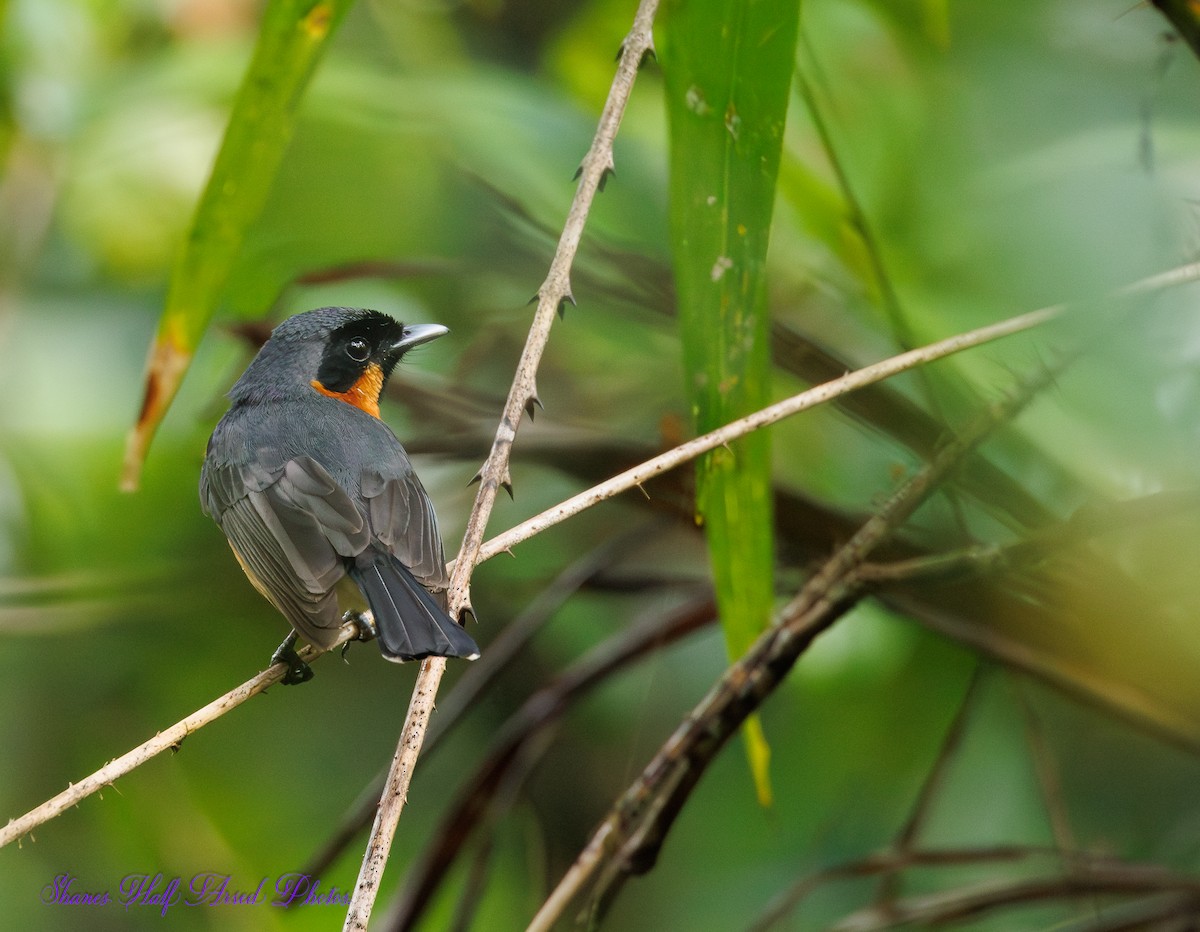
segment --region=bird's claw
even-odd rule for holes
[[[308,664],[301,659],[295,649],[298,634],[293,630],[274,652],[271,658],[271,666],[281,663],[287,664],[288,670],[280,681],[285,685],[294,685],[308,681],[314,676],[314,672]]]
[[[344,662],[348,662],[346,658],[351,645],[356,642],[365,642],[376,639],[378,632],[370,612],[351,612],[346,613],[343,619],[343,623],[352,621],[357,625],[358,635],[342,644],[341,655]]]

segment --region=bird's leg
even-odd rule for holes
[[[353,621],[359,630],[356,637],[343,643],[341,654],[343,661],[346,661],[346,656],[351,645],[354,641],[367,642],[377,637],[377,629],[370,612],[348,611],[343,615],[343,623]]]
[[[271,656],[271,666],[281,663],[287,663],[288,669],[281,681],[284,685],[295,685],[310,680],[314,675],[310,666],[300,658],[295,649],[298,633],[293,629]]]

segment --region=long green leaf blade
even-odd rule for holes
[[[265,11],[257,47],[234,102],[230,120],[208,182],[198,204],[186,242],[174,266],[164,310],[150,351],[141,412],[128,437],[121,487],[135,489],[149,443],[177,391],[198,344],[219,304],[220,296],[249,227],[261,212],[293,132],[297,108],[320,56],[353,0],[271,0]]]
[[[666,8],[663,63],[667,89],[670,138],[672,243],[688,392],[697,431],[706,431],[766,405],[770,399],[769,327],[765,305],[765,264],[796,43],[799,0],[674,0]],[[773,539],[769,434],[760,431],[726,449],[715,451],[697,465],[697,516],[705,525],[722,624],[730,657],[740,656],[769,621],[773,599]],[[769,803],[768,748],[757,719],[745,729],[748,756],[760,799]]]

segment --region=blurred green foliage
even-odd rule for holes
[[[353,0],[270,0],[264,10],[255,51],[233,103],[223,139],[171,274],[164,309],[149,359],[142,408],[129,437],[122,477],[123,490],[136,491],[149,443],[182,382],[198,344],[218,308],[233,265],[242,249],[250,226],[262,210],[294,132],[298,109],[322,54]]]
[[[386,415],[414,453],[453,551],[541,281],[634,6],[617,0],[354,5],[315,73],[273,188],[236,258],[220,307],[132,496],[116,492],[123,435],[137,413],[144,362],[177,254],[254,45],[262,6],[249,0],[7,0],[0,8],[0,816],[17,816],[262,668],[284,627],[246,582],[217,530],[200,515],[195,488],[205,440],[251,348],[235,326],[331,303],[370,306],[453,330],[398,372]],[[1155,294],[1120,312],[1097,296],[1187,260],[1196,250],[1198,65],[1153,9],[1092,0],[984,4],[807,0],[796,58],[827,133],[792,91],[767,266],[777,397],[807,384],[789,334],[853,367],[894,353],[903,342],[882,301],[881,266],[912,336],[923,342],[1063,299],[1091,302],[1064,324],[938,364],[935,379],[897,378],[888,395],[950,431],[1021,376],[1080,346],[1083,356],[982,452],[998,471],[995,499],[958,488],[918,511],[891,557],[1018,540],[1077,509],[1195,485],[1200,398],[1194,287]],[[1052,836],[1025,709],[1031,708],[1059,778],[1076,844],[1187,871],[1197,868],[1200,707],[1196,514],[1179,514],[1073,541],[1006,575],[900,588],[857,609],[819,639],[761,714],[773,748],[774,807],[757,806],[742,754],[725,752],[697,788],[651,873],[622,891],[607,925],[621,929],[742,929],[802,875],[888,847],[907,817],[982,656],[985,671],[964,735],[920,837],[927,845],[1050,845]],[[6,928],[123,929],[163,924],[156,911],[43,905],[43,889],[65,872],[81,891],[115,889],[128,873],[228,873],[241,888],[300,869],[393,752],[415,671],[383,663],[369,644],[321,661],[311,684],[258,698],[0,853],[0,895]],[[491,526],[498,531],[686,435],[689,414],[671,271],[663,62],[642,69],[615,151],[617,173],[595,205],[572,281],[578,304],[556,328],[538,382],[547,410],[518,437],[514,502],[499,502]],[[683,482],[602,506],[478,569],[472,590],[483,650],[570,565],[622,531],[638,541],[564,605],[418,769],[386,878],[378,922],[492,737],[531,693],[593,646],[704,591],[709,570]],[[474,928],[520,929],[614,799],[726,666],[722,637],[711,626],[608,680],[574,706],[439,890],[423,927],[448,929],[474,857],[491,855]],[[875,401],[861,410],[824,408],[772,429],[778,591],[783,597],[925,457],[906,421]],[[330,928],[343,909],[172,908],[170,928]],[[872,901],[872,880],[825,884],[780,927],[822,928]],[[913,872],[903,893],[1028,874],[1022,863]],[[983,928],[1046,928],[1080,915],[1054,902],[979,920]],[[320,879],[345,891],[353,883],[361,851],[353,844]],[[1009,672],[990,658],[997,643],[1037,673]],[[1028,496],[1022,510],[1000,495],[1003,479]],[[454,664],[443,690],[447,704],[466,665]]]

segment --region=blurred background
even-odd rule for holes
[[[2,0],[0,25],[0,818],[16,817],[262,669],[286,628],[249,585],[196,498],[200,461],[226,392],[274,321],[325,303],[376,307],[408,322],[443,322],[451,334],[411,355],[393,379],[384,415],[414,455],[454,553],[543,277],[635,7],[630,0],[359,1],[320,63],[280,175],[240,257],[220,312],[150,453],[138,493],[116,491],[124,437],[139,408],[143,368],[170,274],[252,48],[262,7],[251,0]],[[1200,68],[1157,11],[1122,0],[1055,0],[999,4],[806,0],[771,244],[770,293],[778,397],[903,349],[1051,303],[1081,302],[1068,321],[955,358],[841,407],[820,409],[773,429],[781,600],[956,428],[1022,378],[1081,353],[947,490],[918,512],[887,557],[915,556],[1024,540],[1084,509],[1194,488],[1200,426],[1200,338],[1193,287],[1154,292],[1114,309],[1104,294],[1195,257],[1200,193]],[[935,772],[918,840],[932,847],[1016,846],[1020,857],[905,873],[904,896],[1047,873],[1043,848],[1083,849],[1187,872],[1200,859],[1200,640],[1196,510],[1184,507],[1110,520],[1099,533],[1057,541],[1032,563],[898,586],[861,605],[818,640],[763,710],[775,803],[760,808],[739,742],[732,742],[701,782],[651,873],[625,887],[606,923],[611,929],[747,929],[807,875],[890,847]],[[727,666],[684,470],[648,490],[598,507],[479,568],[472,587],[484,660],[451,664],[435,721],[449,725],[418,769],[375,916],[384,929],[415,902],[418,870],[439,838],[462,842],[422,913],[423,928],[521,929],[620,792]],[[341,923],[343,906],[132,909],[43,904],[43,888],[67,872],[78,892],[115,891],[126,874],[229,874],[239,890],[310,865],[391,758],[415,673],[359,646],[319,661],[312,683],[259,697],[0,853],[0,899],[9,928],[319,929]],[[643,67],[615,149],[616,173],[595,205],[573,277],[576,307],[555,328],[538,382],[546,410],[521,428],[513,471],[515,498],[497,502],[493,534],[688,436],[668,237],[666,128],[660,66]],[[508,759],[460,835],[445,822],[527,700],[563,672],[645,632],[652,647],[581,688]],[[824,928],[872,903],[876,878],[821,882],[770,928]],[[1077,928],[1109,901],[1050,900],[976,918],[979,928]],[[351,889],[362,853],[359,836],[319,872],[323,888]],[[487,690],[456,702],[467,676],[490,677]],[[533,633],[507,657],[495,640],[522,629]]]

